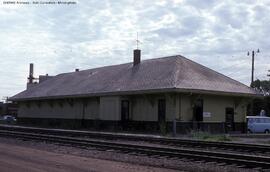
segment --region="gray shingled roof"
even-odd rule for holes
[[[234,95],[254,95],[256,94],[254,90],[243,84],[201,65],[181,56],[173,56],[147,60],[143,60],[139,65],[133,66],[133,63],[129,63],[92,69],[75,72],[60,74],[41,83],[12,97],[11,100],[39,99],[42,98],[56,98],[76,96],[76,97],[85,96],[91,96],[115,94],[123,94],[141,92],[180,91],[187,92],[202,92],[220,94],[228,93]]]

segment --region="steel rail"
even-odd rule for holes
[[[118,139],[125,140],[129,140],[142,141],[160,144],[169,145],[189,147],[213,148],[218,148],[228,150],[234,150],[252,153],[261,152],[263,153],[270,152],[270,146],[265,145],[251,144],[224,142],[206,141],[186,139],[173,138],[163,137],[158,137],[141,135],[127,134],[108,133],[102,132],[82,131],[74,130],[50,129],[40,128],[26,127],[6,126],[0,125],[0,129],[12,131],[22,131],[38,133],[44,134],[59,135],[71,136],[80,137],[87,137],[92,138],[114,140]]]
[[[212,162],[220,162],[228,164],[235,164],[249,168],[255,168],[270,169],[270,157],[262,156],[255,156],[231,153],[207,151],[196,150],[192,149],[174,148],[164,147],[150,146],[131,144],[122,143],[118,143],[111,141],[104,141],[70,137],[53,135],[43,134],[38,134],[22,132],[12,131],[0,130],[0,136],[9,137],[14,137],[23,139],[43,141],[56,143],[67,144],[74,146],[84,147],[93,147],[105,149],[116,150],[125,152],[142,153],[148,155],[153,155],[173,157],[184,158],[203,161]]]

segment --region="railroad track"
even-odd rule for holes
[[[122,143],[118,143],[113,141],[103,140],[97,140],[71,137],[54,135],[35,133],[29,133],[20,131],[16,131],[0,130],[0,136],[5,137],[14,137],[26,140],[44,141],[49,142],[78,147],[87,148],[91,148],[93,147],[105,150],[113,150],[122,152],[126,153],[130,153],[143,154],[149,156],[158,156],[170,158],[178,158],[180,159],[185,158],[198,161],[224,163],[228,165],[232,164],[247,168],[253,168],[270,169],[270,157],[264,156],[245,155],[241,154],[231,153],[195,150],[194,149],[174,148],[166,147],[150,146]]]
[[[112,140],[135,141],[149,142],[155,144],[166,145],[178,147],[187,147],[207,149],[213,149],[225,151],[225,150],[239,152],[237,153],[252,154],[270,154],[270,146],[264,145],[248,144],[238,143],[224,142],[204,141],[198,140],[182,139],[163,137],[148,136],[144,135],[124,134],[111,133],[99,132],[86,131],[70,130],[53,129],[39,128],[30,127],[16,126],[12,126],[0,125],[0,130],[17,131],[37,133],[44,134],[57,135],[77,137],[83,137],[101,139]]]

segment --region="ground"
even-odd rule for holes
[[[29,148],[22,146],[17,146],[4,143],[0,143],[0,171],[11,172],[17,171],[20,172],[48,172],[46,171],[55,172],[88,172],[92,171],[99,172],[107,171],[124,172],[135,172],[139,171],[146,172],[164,172],[162,171],[174,172],[175,170],[138,165],[134,165],[129,163],[120,162],[90,158],[83,157],[71,155],[60,153],[56,153],[37,149],[33,148]]]
[[[241,136],[239,137],[235,136],[236,137],[231,137],[233,142],[243,143],[254,144],[262,144],[269,145],[270,143],[270,136],[269,134],[267,135],[260,134],[262,135],[257,135]]]
[[[0,171],[9,172],[19,171],[20,172],[39,172],[48,171],[52,172],[59,171],[72,171],[81,172],[88,171],[97,171],[99,172],[106,171],[128,172],[132,171],[136,172],[139,171],[146,172],[144,171],[159,172],[164,171],[172,172],[176,171],[203,172],[253,172],[257,170],[238,168],[234,165],[228,166],[223,164],[201,161],[193,161],[189,159],[182,158],[156,157],[150,157],[146,155],[125,153],[109,150],[99,150],[93,147],[79,148],[43,142],[28,141],[11,138],[4,138],[0,137]]]

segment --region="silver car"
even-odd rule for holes
[[[9,115],[5,115],[1,117],[0,118],[0,123],[2,121],[4,123],[9,123],[7,124],[15,123],[16,122],[16,118],[13,116]]]
[[[247,116],[247,120],[248,130],[249,133],[269,133],[270,131],[270,117],[260,116]]]

